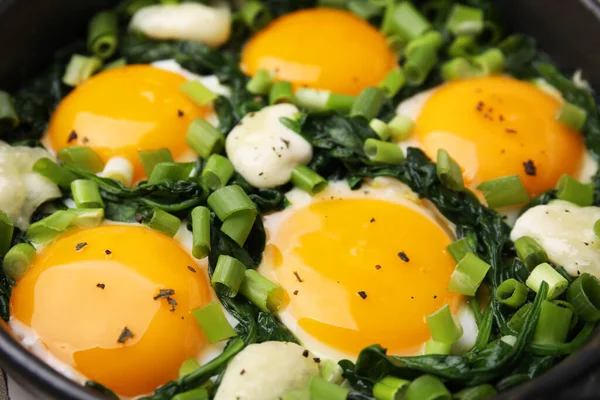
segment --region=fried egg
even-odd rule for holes
[[[54,242],[40,249],[29,271],[16,283],[11,300],[11,315],[10,326],[25,346],[66,376],[82,382],[88,379],[101,383],[122,396],[133,397],[153,392],[158,386],[176,378],[182,362],[191,356],[204,362],[221,352],[223,345],[209,345],[191,311],[215,298],[208,281],[205,261],[198,262],[191,255],[191,233],[183,225],[174,239],[142,225],[105,223],[95,228],[70,230]]]
[[[584,146],[583,135],[554,120],[563,100],[529,83],[506,76],[492,76],[482,78],[449,82],[404,101],[397,107],[397,113],[410,117],[414,122],[412,133],[406,142],[401,143],[402,147],[420,147],[431,158],[435,160],[438,149],[444,149],[457,161],[463,170],[463,177],[467,186],[473,189],[485,181],[511,175],[519,175],[530,196],[535,196],[554,187],[562,174],[568,174],[582,181],[589,181],[598,166]]]
[[[363,19],[348,11],[325,8],[315,8],[297,11],[280,17],[250,39],[242,53],[242,70],[252,76],[262,69],[272,72],[276,79],[291,82],[295,88],[310,88],[326,90],[341,94],[358,95],[365,87],[378,85],[397,64],[397,56],[390,50],[385,36]]]
[[[201,107],[188,98],[178,87],[192,79],[200,81],[217,94],[229,94],[228,90],[220,85],[216,77],[200,77],[183,69],[173,60],[163,60],[151,65],[130,65],[104,71],[92,77],[77,87],[61,101],[52,116],[43,141],[45,147],[56,153],[64,147],[78,145],[88,146],[95,150],[105,162],[114,157],[123,157],[133,164],[134,182],[144,178],[145,174],[138,154],[138,150],[149,150],[163,148],[168,148],[176,161],[186,161],[195,160],[196,156],[186,143],[186,135],[189,124],[196,118],[214,119],[214,113],[210,107]]]
[[[289,305],[280,315],[284,324],[294,332],[305,346],[319,356],[335,359],[347,358],[354,359],[363,348],[373,344],[380,344],[392,354],[414,355],[422,353],[422,346],[431,336],[424,318],[448,303],[453,313],[469,320],[473,315],[461,312],[465,302],[461,295],[446,291],[455,263],[445,247],[455,239],[451,227],[422,200],[404,184],[390,178],[378,178],[356,191],[350,190],[345,182],[330,182],[328,188],[312,198],[295,188],[286,196],[292,205],[281,212],[266,215],[264,221],[267,234],[267,246],[259,272],[283,286],[289,298]],[[467,322],[462,347],[473,341],[475,326]]]

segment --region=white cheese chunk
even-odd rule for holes
[[[308,163],[312,157],[312,147],[304,138],[281,123],[280,118],[284,117],[293,119],[298,110],[293,104],[280,104],[267,107],[257,112],[246,115],[227,137],[226,142],[226,148],[227,154],[235,169],[252,185],[260,188],[275,187],[287,183],[293,170],[297,167]]]
[[[545,250],[550,261],[555,264],[564,267],[570,275],[575,276],[587,272],[600,278],[600,241],[594,234],[593,227],[596,220],[600,219],[600,207],[582,207],[566,202],[557,202],[552,204],[536,206],[526,211],[522,216],[518,218],[511,233],[511,241],[523,236],[529,236],[536,240]]]
[[[198,3],[183,3],[176,5],[155,5],[142,8],[135,13],[130,22],[130,29],[141,32],[150,38],[159,39],[176,39],[198,41],[212,47],[217,47],[225,43],[229,39],[231,28],[231,13],[229,7],[225,5],[213,7]]]
[[[214,400],[279,400],[289,391],[306,387],[311,377],[319,375],[318,364],[311,353],[304,348],[294,343],[284,342],[265,342],[258,344],[251,344],[233,358],[228,366]]]

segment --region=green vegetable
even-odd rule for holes
[[[491,266],[472,253],[467,253],[458,263],[451,276],[450,282],[448,286],[448,291],[470,296],[474,296]]]
[[[170,237],[174,237],[181,225],[181,220],[175,216],[164,211],[160,209],[155,209],[150,219],[143,222],[147,227],[157,231],[161,232]]]
[[[27,272],[36,256],[36,250],[32,245],[25,243],[19,243],[11,248],[5,255],[2,264],[2,268],[5,275],[10,278],[15,280],[19,279]]]
[[[548,299],[553,299],[559,296],[567,289],[568,281],[561,275],[548,263],[542,263],[535,267],[527,279],[526,284],[529,288],[538,293],[542,282],[546,282],[549,286],[548,295]]]
[[[214,301],[192,311],[193,315],[202,329],[209,343],[214,343],[233,337],[237,335],[235,331],[231,326],[227,320],[219,302]]]
[[[456,321],[450,310],[449,306],[447,304],[432,314],[426,317],[426,321],[429,327],[432,339],[437,342],[450,345],[460,338],[463,333],[462,327],[458,321]]]
[[[174,160],[169,149],[165,148],[153,150],[139,150],[138,154],[143,167],[146,174],[146,176],[150,177],[156,165],[162,163],[173,162]]]
[[[300,166],[295,168],[292,172],[291,177],[291,182],[297,187],[311,195],[313,195],[323,190],[327,186],[327,182],[325,179],[309,168],[305,166]]]
[[[211,91],[207,88],[200,82],[196,80],[190,80],[179,87],[179,90],[182,92],[190,99],[200,106],[204,106],[212,103],[218,96]]]
[[[507,206],[525,203],[529,201],[529,196],[519,176],[515,175],[513,176],[508,176],[495,179],[484,182],[477,187],[477,189],[482,191],[487,203],[490,208],[499,208]]]
[[[6,213],[0,210],[0,256],[4,256],[9,249],[12,241],[14,229],[14,225],[11,219],[7,215]]]
[[[225,139],[222,133],[205,120],[200,118],[193,120],[187,131],[186,140],[187,144],[201,157],[207,159],[212,153],[220,153],[224,146]]]
[[[88,27],[87,47],[90,52],[102,59],[106,59],[111,57],[117,49],[118,35],[117,17],[115,13],[108,11],[103,11],[96,14],[90,21]]]
[[[451,400],[452,396],[448,390],[438,378],[430,375],[423,375],[411,382],[408,386],[404,396],[405,400]]]
[[[210,217],[210,211],[208,208],[201,206],[196,206],[191,212],[193,241],[192,254],[196,259],[202,259],[208,255],[211,247],[210,238],[210,226],[211,222]]]
[[[229,297],[234,297],[236,296],[244,278],[246,269],[242,263],[234,258],[226,255],[221,255],[219,258],[211,279],[211,284],[219,294]]]

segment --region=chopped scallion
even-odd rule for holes
[[[504,69],[505,59],[503,53],[499,49],[493,48],[487,50],[483,53],[477,56],[473,57],[471,61],[478,71],[478,76],[487,76],[502,73]]]
[[[196,259],[201,259],[207,256],[211,248],[210,237],[210,211],[208,208],[201,206],[197,206],[191,211],[193,241],[192,254]]]
[[[30,225],[26,233],[27,239],[33,243],[43,245],[51,242],[60,235],[76,225],[73,224],[77,218],[76,214],[68,210],[58,210],[49,216]]]
[[[126,158],[118,156],[114,156],[109,159],[106,163],[103,170],[99,175],[107,178],[112,179],[120,183],[125,186],[130,186],[133,181],[134,165]]]
[[[458,340],[462,336],[463,331],[461,324],[457,321],[455,319],[450,310],[449,306],[446,303],[444,306],[432,314],[426,317],[426,321],[429,327],[432,339],[437,342],[442,343],[451,344]]]
[[[102,65],[101,59],[94,57],[88,57],[77,54],[73,54],[63,76],[62,81],[65,85],[74,87],[82,83],[92,76],[96,72],[101,69]]]
[[[437,155],[436,173],[441,183],[448,188],[453,190],[460,191],[465,188],[461,168],[455,160],[451,158],[447,151],[443,149],[439,149]]]
[[[149,221],[143,223],[147,226],[147,227],[165,234],[170,237],[174,237],[181,225],[181,220],[177,217],[162,210],[157,208],[154,211]]]
[[[557,114],[555,118],[561,123],[566,125],[573,130],[580,132],[584,125],[587,118],[587,114],[586,110],[582,108],[571,103],[565,101],[562,105]]]
[[[183,362],[179,370],[178,376],[181,378],[193,372],[200,367],[200,365],[196,360],[196,359],[190,357]]]
[[[507,324],[508,327],[513,331],[517,333],[520,332],[525,321],[532,306],[532,303],[526,303],[516,311],[511,317]]]
[[[409,384],[404,395],[404,400],[451,400],[452,396],[448,390],[438,378],[431,375],[421,375]]]
[[[17,113],[15,108],[13,100],[9,93],[0,90],[0,132],[3,127],[13,128],[17,126],[20,121]]]
[[[548,262],[548,258],[546,252],[536,240],[527,236],[522,236],[515,241],[514,244],[517,254],[529,271],[533,270],[537,266],[543,263]]]
[[[496,296],[499,302],[513,308],[519,307],[526,301],[527,297],[527,287],[522,283],[513,278],[511,278],[506,280],[497,288],[496,292]]]
[[[268,94],[273,84],[273,74],[267,70],[261,69],[256,72],[256,74],[247,82],[246,88],[250,93],[258,95],[264,95]]]
[[[17,280],[25,274],[30,267],[34,260],[36,255],[36,250],[32,245],[25,243],[19,243],[12,247],[5,255],[2,264],[3,271],[6,276],[14,280]]]
[[[208,122],[201,118],[193,120],[187,131],[186,140],[187,144],[201,157],[205,159],[214,153],[220,153],[223,149],[225,141],[224,135],[217,129]]]
[[[335,384],[327,381],[317,376],[314,376],[310,379],[309,384],[310,400],[346,400],[349,393],[349,389]]]
[[[197,309],[193,310],[192,313],[205,334],[209,343],[215,343],[238,335],[237,334],[225,317],[221,304],[215,300]]]
[[[37,173],[49,179],[63,189],[69,189],[71,186],[71,182],[78,178],[73,173],[60,166],[56,163],[48,158],[43,158],[38,159],[33,166],[32,170]]]
[[[478,46],[476,41],[473,37],[467,36],[459,36],[454,39],[450,45],[447,50],[448,54],[451,58],[464,57],[470,57],[478,52]]]
[[[592,184],[585,184],[578,181],[566,174],[563,174],[559,180],[556,187],[556,195],[558,199],[565,200],[580,206],[591,206],[593,202],[594,191]]]
[[[0,257],[4,255],[9,249],[11,244],[14,231],[14,225],[12,221],[4,211],[0,210]]]
[[[432,340],[428,340],[425,344],[425,350],[424,354],[426,355],[433,354],[450,354],[451,348],[451,344],[447,343],[435,342],[437,341]]]
[[[75,219],[72,221],[73,225],[77,227],[90,228],[98,226],[104,218],[104,208],[81,208],[77,209],[69,209],[68,212],[75,214]]]
[[[242,20],[247,27],[251,30],[255,32],[267,26],[272,19],[270,11],[265,5],[262,1],[254,0],[244,2],[241,8],[240,13]]]
[[[107,70],[115,68],[118,68],[127,65],[127,63],[126,58],[120,58],[118,59],[117,59],[104,65],[103,69],[104,71]]]
[[[331,94],[329,91],[312,89],[308,88],[301,88],[296,91],[295,96],[295,102],[299,107],[304,108],[311,110],[323,110],[327,108],[327,103]]]
[[[294,103],[294,95],[291,83],[284,81],[278,81],[273,84],[269,92],[269,103],[270,105],[282,103]]]
[[[441,67],[441,74],[444,80],[447,81],[472,78],[478,75],[480,73],[473,64],[466,59],[462,57],[458,57],[444,63]]]
[[[79,168],[92,173],[99,173],[104,167],[104,163],[100,157],[95,151],[88,147],[82,146],[73,146],[69,147],[65,147],[59,150],[58,155],[58,159],[65,164],[71,164]]]
[[[118,36],[118,30],[117,15],[111,11],[103,11],[96,14],[90,21],[88,27],[87,47],[91,53],[102,59],[106,59],[112,56],[117,48]]]
[[[437,50],[431,47],[423,46],[414,49],[409,57],[407,57],[404,67],[405,76],[408,83],[413,86],[417,86],[422,84],[438,61]],[[406,2],[401,4],[407,4]]]
[[[482,32],[484,25],[484,20],[483,9],[471,7],[459,4],[455,4],[449,14],[445,25],[447,29],[457,36],[475,36]]]
[[[152,172],[157,164],[165,162],[173,162],[174,160],[169,149],[165,148],[159,148],[161,149],[149,150],[139,150],[138,153],[141,162],[147,177],[151,176]]]
[[[227,235],[239,245],[243,246],[252,229],[253,226],[256,219],[256,210],[247,210],[238,212],[226,218],[221,227],[221,231]]]
[[[216,190],[226,185],[229,180],[233,175],[234,171],[234,167],[229,159],[217,154],[212,154],[208,159],[201,175],[204,182],[211,190]]]
[[[421,47],[427,47],[433,50],[433,51],[437,51],[443,44],[443,37],[438,31],[432,30],[410,41],[407,45],[404,51],[404,55],[407,57],[411,57],[415,50]]]
[[[71,182],[71,189],[74,201],[75,201],[77,208],[103,208],[104,204],[100,193],[98,184],[92,180],[78,179]]]
[[[566,297],[568,301],[574,308],[578,316],[585,321],[592,322],[596,322],[600,320],[600,281],[594,276],[588,273],[584,273],[571,284],[567,290]]]
[[[170,180],[174,181],[187,180],[190,176],[195,167],[195,163],[193,162],[186,163],[166,162],[162,162],[155,165],[148,180],[148,184],[156,184],[165,181]]]
[[[473,253],[467,253],[458,263],[451,276],[450,282],[448,286],[448,291],[470,296],[474,296],[486,275],[490,267],[490,265],[478,257]]]
[[[229,217],[241,211],[252,211],[256,214],[256,206],[239,185],[231,185],[230,186],[226,186],[214,192],[208,197],[207,202],[210,207],[221,221],[225,221]]]
[[[340,365],[332,360],[328,359],[329,360],[322,360],[319,365],[320,375],[324,380],[337,384],[341,384],[344,380],[343,375],[343,370]]]
[[[204,106],[212,103],[218,96],[210,90],[200,82],[195,80],[191,80],[179,86],[179,90],[184,93],[187,97],[200,106]]]
[[[364,142],[364,149],[365,153],[370,160],[374,162],[379,163],[398,165],[404,161],[405,157],[402,149],[396,144],[375,139],[369,138]]]
[[[235,297],[244,278],[246,269],[243,263],[232,257],[225,255],[220,255],[211,279],[211,283],[217,293],[229,297]]]
[[[186,392],[175,395],[171,400],[209,400],[209,395],[207,389],[203,388],[198,388]]]
[[[547,299],[550,300],[558,297],[567,289],[568,281],[561,275],[548,263],[542,263],[534,268],[526,281],[526,285],[531,289],[537,293],[542,283],[545,282],[549,285]]]
[[[389,22],[389,26],[393,32],[400,36],[406,43],[420,36],[432,27],[429,22],[410,2],[400,2],[392,11],[391,19]]]
[[[495,209],[507,206],[525,203],[529,201],[529,195],[518,175],[512,175],[495,179],[484,182],[477,187],[483,194],[489,207]]]
[[[385,96],[382,89],[374,87],[366,87],[359,95],[356,99],[350,111],[350,117],[362,116],[368,120],[371,120],[377,114]]]
[[[292,172],[291,177],[291,181],[295,186],[308,193],[312,196],[313,195],[323,190],[327,185],[327,181],[313,170],[306,166],[297,166]]]
[[[367,1],[361,0],[349,0],[347,3],[347,9],[356,15],[363,19],[367,21],[382,14],[382,10],[380,7],[374,5]]]
[[[492,385],[488,384],[483,384],[478,386],[470,387],[465,388],[454,394],[454,400],[483,400],[488,399],[493,397],[497,394],[497,390]]]
[[[545,300],[541,304],[541,309],[534,332],[532,343],[541,345],[546,344],[561,344],[565,342],[571,324],[571,320],[573,313],[570,309],[562,307],[549,301]]]
[[[349,95],[338,94],[334,93],[330,93],[325,105],[325,109],[330,110],[338,110],[348,112],[352,109],[352,107],[356,100],[356,97]]]
[[[370,122],[369,125],[371,128],[377,135],[381,140],[385,141],[389,139],[391,135],[390,131],[386,123],[377,118],[373,118]]]
[[[409,117],[404,115],[398,114],[388,123],[388,127],[390,131],[392,139],[395,142],[406,140],[410,135],[412,131],[414,125],[414,121]]]
[[[247,269],[245,272],[245,277],[239,289],[239,293],[240,293],[264,312],[277,312],[283,303],[284,297],[284,292],[282,288],[268,279],[261,275],[256,271],[252,269]]]
[[[400,398],[401,393],[402,389],[406,387],[411,382],[408,380],[399,378],[392,376],[386,376],[374,385],[373,390],[373,395],[376,400],[396,400]]]
[[[466,254],[470,253],[474,253],[474,250],[471,245],[468,238],[464,237],[454,242],[447,246],[447,249],[456,262],[460,262]]]
[[[394,97],[398,92],[404,85],[406,83],[406,79],[402,70],[398,68],[396,68],[389,73],[383,81],[379,84],[379,88],[381,88],[384,92],[387,97],[390,98]]]

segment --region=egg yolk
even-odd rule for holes
[[[320,342],[345,353],[356,356],[364,347],[378,343],[394,354],[414,354],[431,337],[424,318],[448,303],[455,312],[460,303],[462,296],[446,291],[455,263],[445,248],[451,241],[445,231],[436,223],[425,215],[406,206],[381,200],[345,199],[320,201],[293,213],[277,232],[269,232],[270,239],[261,272],[266,264],[272,267],[276,279],[288,293],[290,300],[287,308],[305,332]]]
[[[445,149],[463,168],[465,181],[473,187],[485,181],[509,175],[519,175],[530,195],[534,196],[554,187],[562,174],[576,175],[582,164],[585,148],[582,136],[554,119],[561,105],[560,101],[529,83],[503,76],[448,82],[434,92],[426,102],[415,123],[414,132],[428,156],[435,159],[438,149]]]
[[[69,232],[42,250],[37,256],[31,268],[15,287],[11,300],[13,316],[34,330],[51,353],[61,361],[74,368],[88,378],[104,385],[121,395],[132,397],[148,393],[170,380],[176,379],[182,362],[189,357],[196,357],[205,345],[205,338],[190,311],[207,303],[210,299],[207,280],[197,267],[195,273],[187,267],[195,265],[194,260],[173,239],[144,227],[113,225]],[[124,335],[125,327],[132,335],[131,339]]]
[[[389,48],[385,36],[359,17],[347,11],[324,8],[313,8],[299,11],[282,16],[251,38],[242,53],[242,69],[251,76],[262,68],[273,73],[277,79],[291,82],[296,89],[305,87],[326,90],[341,94],[356,95],[366,87],[378,85],[397,64],[397,57]]]
[[[50,147],[56,151],[66,146],[81,145],[88,146],[95,150],[105,162],[113,156],[121,156],[131,161],[134,166],[134,179],[142,179],[145,175],[137,151],[168,148],[176,160],[190,150],[186,143],[186,135],[189,124],[195,119],[204,116],[205,110],[186,97],[178,88],[188,80],[180,75],[147,65],[132,65],[111,69],[97,74],[76,88],[63,99],[52,116],[47,133]]]

